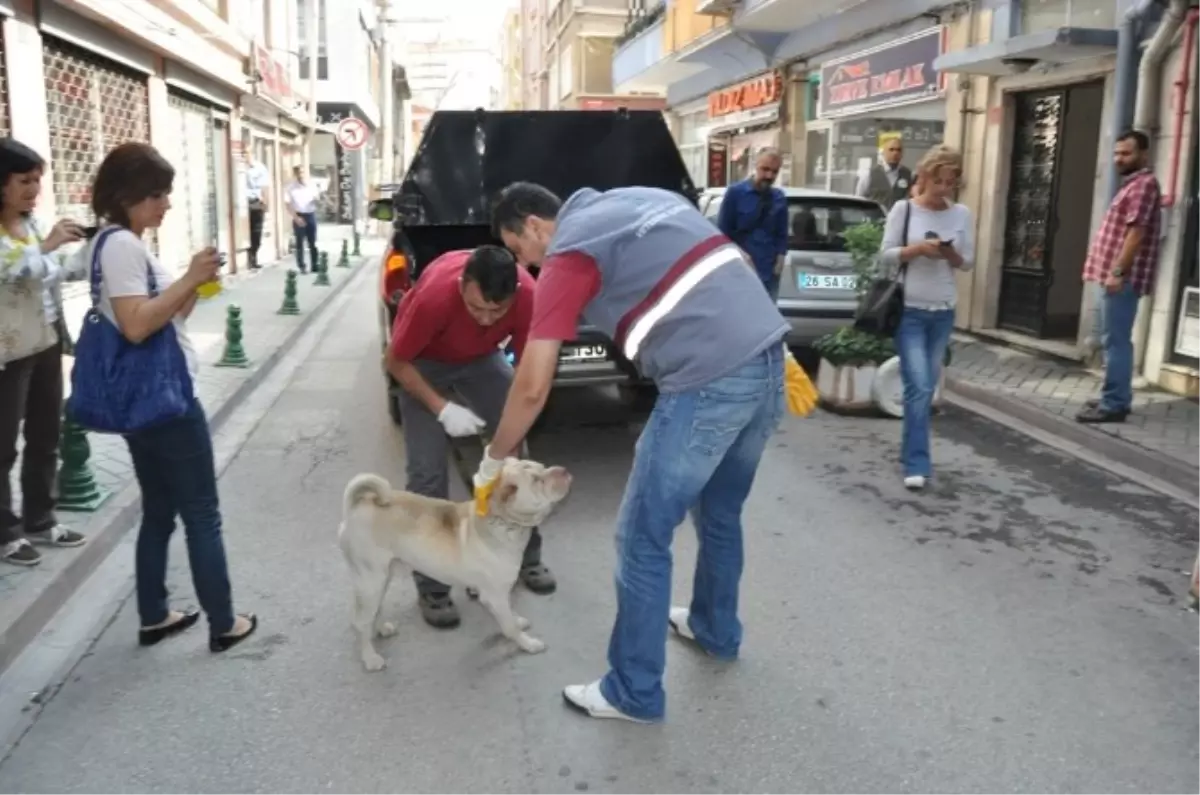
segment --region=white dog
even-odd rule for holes
[[[493,491],[487,517],[478,517],[472,501],[460,503],[428,498],[393,489],[383,477],[362,473],[351,480],[344,493],[343,521],[339,527],[339,543],[352,571],[354,598],[353,626],[357,633],[362,660],[368,671],[379,671],[387,664],[372,644],[375,633],[385,638],[397,632],[393,623],[380,620],[380,608],[396,562],[401,562],[443,583],[474,589],[498,622],[504,635],[529,654],[544,651],[545,643],[526,634],[529,622],[512,611],[511,595],[533,527],[540,525],[569,492],[572,476],[562,467],[547,468],[537,463],[508,458]]]

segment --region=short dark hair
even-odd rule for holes
[[[2,190],[13,176],[26,174],[45,167],[45,161],[35,150],[10,137],[0,138],[0,210],[3,202]]]
[[[98,169],[92,188],[92,208],[96,218],[129,227],[128,208],[148,198],[171,193],[175,171],[169,162],[150,145],[136,142],[129,142],[118,146],[109,152]]]
[[[515,294],[518,283],[517,263],[513,254],[503,247],[492,245],[484,245],[475,249],[468,258],[463,273],[463,282],[472,281],[478,285],[483,298],[490,303],[497,303],[507,300]]]
[[[1123,132],[1118,136],[1117,141],[1133,141],[1137,149],[1144,152],[1149,150],[1150,146],[1150,140],[1147,134],[1139,130],[1134,129],[1130,129]]]
[[[493,234],[499,238],[503,230],[518,235],[523,232],[526,219],[533,216],[553,221],[562,205],[561,199],[543,186],[526,182],[518,182],[510,185],[501,191],[493,206],[492,215]]]

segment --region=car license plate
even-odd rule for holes
[[[830,289],[853,290],[856,285],[856,277],[852,275],[834,275],[803,273],[797,274],[797,281],[799,289]]]
[[[602,362],[608,360],[606,345],[597,344],[595,345],[579,345],[565,346],[560,353],[559,362]]]

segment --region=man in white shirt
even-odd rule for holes
[[[245,185],[249,208],[249,226],[250,240],[248,254],[249,268],[254,271],[261,267],[258,261],[258,253],[261,246],[264,221],[268,206],[271,175],[266,166],[255,158],[249,146],[245,151],[246,168],[245,177]]]
[[[298,166],[294,168],[294,180],[285,188],[286,204],[291,214],[295,236],[297,267],[302,274],[307,272],[304,253],[306,243],[315,269],[318,265],[318,253],[316,245],[317,224],[316,213],[319,194],[316,188],[308,180],[302,168]]]

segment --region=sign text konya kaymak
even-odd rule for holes
[[[941,95],[945,89],[945,78],[934,69],[934,62],[944,50],[946,32],[944,26],[937,26],[883,45],[823,64],[821,70],[819,117],[829,118],[858,114],[882,108],[929,100]]]

